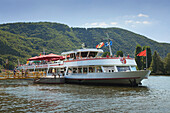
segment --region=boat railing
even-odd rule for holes
[[[61,62],[52,62],[42,63],[38,63],[26,64],[20,65],[23,66],[41,66],[51,64],[63,64],[63,61],[59,61]]]
[[[88,59],[118,59],[120,57],[79,57],[75,59],[73,59],[73,58],[65,60],[67,61],[78,60],[82,60],[85,59],[83,60]]]

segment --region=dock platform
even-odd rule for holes
[[[64,84],[65,82],[65,77],[63,76],[54,76],[56,77],[52,76],[47,76],[45,72],[32,72],[28,73],[24,74],[26,73],[19,73],[21,72],[17,73],[13,74],[15,73],[0,73],[0,80],[19,80],[23,79],[21,80],[26,80],[30,79],[33,80],[33,83],[42,84]]]

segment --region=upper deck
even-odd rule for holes
[[[134,59],[127,57],[129,58],[121,57],[102,57],[98,54],[103,53],[103,50],[99,49],[78,49],[74,51],[63,52],[62,55],[66,56],[64,60],[60,60],[53,62],[49,62],[44,64],[42,63],[38,64],[40,63],[35,64],[27,65],[22,66],[22,68],[27,69],[33,69],[38,68],[36,69],[46,68],[59,67],[57,68],[72,66],[93,66],[97,65],[106,66],[114,66],[112,65],[119,66],[136,66],[136,63]]]
[[[64,65],[67,66],[79,66],[96,65],[110,65],[125,66],[129,65],[136,66],[136,64],[135,60],[131,58],[119,57],[102,57],[98,55],[101,53],[103,53],[103,50],[99,49],[78,49],[74,51],[64,52],[61,54],[65,56],[65,58]]]

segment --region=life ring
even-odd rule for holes
[[[126,64],[126,61],[125,57],[124,57],[119,60],[123,63],[121,64]]]

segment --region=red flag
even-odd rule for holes
[[[97,48],[101,48],[104,44],[104,42],[99,43],[96,47]]]
[[[139,56],[146,56],[146,50],[143,51],[136,55]]]

